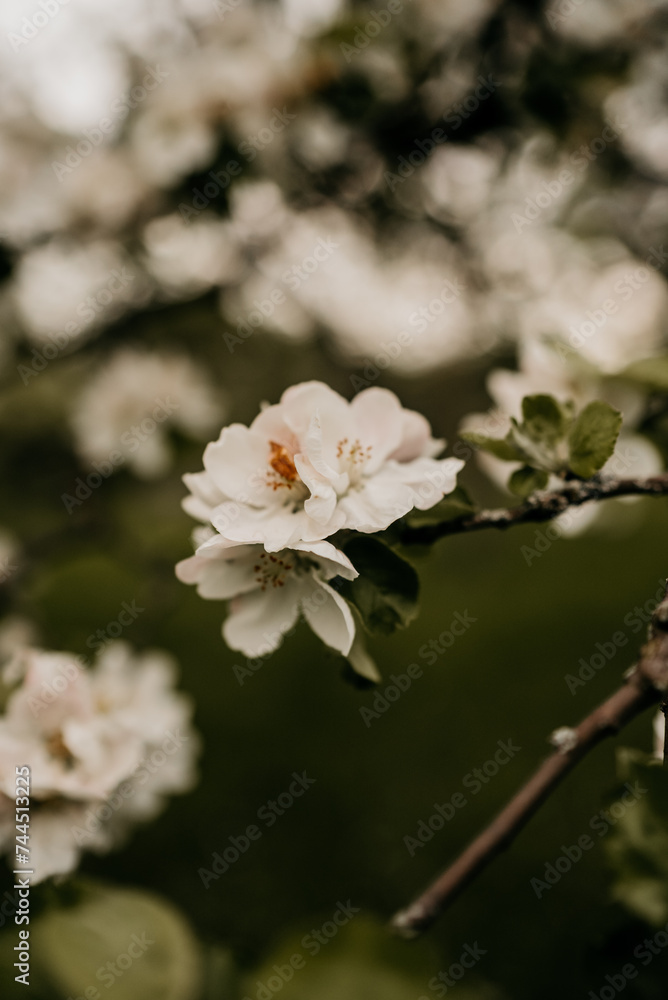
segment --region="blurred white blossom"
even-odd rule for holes
[[[195,439],[203,438],[222,422],[225,402],[197,364],[183,354],[121,348],[88,381],[75,405],[71,420],[77,449],[87,462],[127,463],[136,474],[145,478],[162,475],[168,468],[172,459],[168,433],[170,426]]]
[[[191,706],[187,698],[174,690],[175,666],[170,657],[158,651],[135,655],[125,643],[113,642],[101,651],[93,668],[87,668],[72,654],[26,649],[7,669],[12,690],[0,721],[0,813],[6,815],[9,802],[13,811],[16,782],[15,765],[30,767],[30,867],[34,870],[33,883],[74,870],[83,849],[105,852],[118,843],[133,823],[153,818],[163,808],[165,796],[189,790],[195,782],[194,763],[199,740],[191,725]],[[0,822],[1,848],[13,852],[15,830]]]

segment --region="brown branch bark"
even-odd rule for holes
[[[590,501],[609,499],[626,496],[668,496],[668,474],[650,477],[621,479],[596,477],[590,480],[571,482],[559,490],[536,493],[515,507],[481,511],[471,516],[430,525],[407,526],[401,531],[400,539],[403,544],[429,544],[445,536],[491,528],[504,529],[517,524],[543,522],[551,520],[571,507],[579,506]]]
[[[637,665],[628,673],[623,686],[598,707],[574,729],[559,730],[555,735],[558,748],[538,769],[495,819],[439,878],[406,909],[398,913],[391,922],[394,930],[406,937],[413,937],[428,927],[490,863],[500,853],[508,847],[544,801],[551,795],[562,780],[590,750],[606,737],[616,733],[625,725],[644,710],[665,698],[668,687],[668,591],[653,615],[650,638],[642,650]]]

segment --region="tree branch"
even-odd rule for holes
[[[551,795],[561,781],[590,750],[606,737],[614,734],[644,710],[665,698],[668,687],[668,588],[666,594],[654,613],[648,641],[642,649],[638,663],[628,672],[623,686],[598,707],[574,729],[558,729],[552,737],[557,749],[538,769],[489,826],[470,845],[450,867],[413,903],[394,917],[392,924],[394,930],[406,937],[413,937],[428,927],[438,916],[497,855],[507,848],[544,801]]]
[[[587,481],[575,481],[556,491],[543,491],[535,493],[522,503],[512,508],[482,511],[460,519],[451,520],[431,525],[407,526],[401,531],[400,541],[405,544],[429,544],[444,536],[492,528],[504,529],[516,524],[543,522],[551,520],[571,507],[579,506],[593,500],[602,500],[626,496],[668,496],[668,474],[645,478],[616,479],[597,476]]]

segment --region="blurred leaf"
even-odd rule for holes
[[[564,437],[568,430],[569,416],[567,412],[553,396],[543,394],[523,397],[522,403],[523,423],[522,428],[524,432],[532,441],[552,448]]]
[[[633,803],[617,821],[606,839],[606,851],[616,874],[612,896],[650,924],[659,925],[668,921],[668,770],[656,759],[635,749],[621,748],[617,756],[619,781],[647,789],[647,793]]]
[[[203,987],[197,1000],[238,1000],[241,996],[239,979],[233,956],[230,950],[219,946],[212,946],[204,953],[203,966]]]
[[[37,919],[31,931],[31,947],[44,972],[64,996],[83,996],[88,987],[112,989],[115,1000],[194,1000],[198,995],[201,973],[198,945],[182,915],[170,904],[156,896],[137,889],[122,889],[89,883],[83,901],[71,907],[52,909]]]
[[[659,357],[644,359],[633,363],[622,372],[622,377],[662,390],[668,390],[668,357]]]
[[[573,472],[585,480],[598,472],[613,453],[622,423],[622,414],[603,401],[595,401],[588,404],[577,417],[571,429],[569,437],[569,465]]]
[[[514,443],[512,431],[504,438],[496,438],[487,436],[471,431],[461,431],[460,437],[470,443],[504,461],[523,461],[527,458],[524,452]]]
[[[281,1000],[411,1000],[427,992],[425,969],[433,968],[435,974],[439,968],[427,945],[399,944],[389,936],[386,928],[365,916],[356,915],[349,924],[331,935],[327,923],[325,937],[318,921],[314,921],[314,929],[324,943],[320,945],[312,932],[286,939],[276,952],[249,977],[245,985],[245,996],[253,1000],[268,999],[280,991]]]
[[[418,613],[419,578],[413,567],[388,546],[373,537],[357,535],[343,543],[343,550],[360,574],[355,580],[345,582],[340,591],[358,610],[364,624],[370,631],[389,634],[399,627],[405,627]]]
[[[544,489],[547,485],[549,479],[549,475],[546,471],[533,468],[529,466],[525,466],[512,473],[508,482],[508,487],[511,492],[521,497],[526,497],[535,491]]]

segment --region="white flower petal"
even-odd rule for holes
[[[349,654],[355,635],[355,626],[351,610],[348,604],[332,587],[318,579],[314,572],[310,586],[304,580],[302,595],[302,608],[305,619],[317,636],[327,645],[345,655]]]
[[[235,599],[230,606],[230,613],[223,625],[223,635],[230,648],[240,651],[249,657],[264,656],[278,648],[281,644],[284,636],[295,624],[299,615],[300,601],[300,587],[289,580],[284,587],[271,588],[264,591],[258,590]]]
[[[351,491],[339,501],[339,508],[345,513],[345,527],[367,533],[372,533],[387,528],[415,506],[416,493],[412,487],[401,482],[396,476],[381,474],[362,483],[358,489]]]
[[[269,442],[261,435],[240,424],[234,424],[223,429],[218,441],[208,444],[204,453],[204,465],[217,487],[227,496],[236,501],[259,507],[270,501],[273,491],[268,482],[271,469],[269,464],[270,452]]]
[[[428,510],[441,500],[443,496],[453,491],[457,484],[457,476],[465,464],[462,460],[453,458],[438,460],[427,458],[421,458],[409,463],[388,463],[383,472],[383,476],[394,477],[412,489],[412,506],[420,510]]]
[[[303,508],[295,510],[289,507],[272,507],[260,510],[247,507],[239,508],[238,515],[231,521],[227,512],[212,515],[212,523],[225,539],[243,544],[246,543],[263,544],[268,551],[275,552],[290,546],[295,542],[307,538],[322,538],[328,531],[310,519]]]
[[[365,465],[365,474],[372,474],[378,470],[386,459],[390,457],[400,446],[403,434],[403,421],[401,404],[395,394],[389,390],[377,387],[371,387],[358,394],[351,403],[351,410],[354,418],[356,435],[364,448],[371,447],[370,457]]]
[[[349,580],[356,578],[359,574],[349,559],[343,552],[327,541],[296,543],[292,548],[296,551],[313,556],[317,561],[325,580],[337,576],[341,576]]]
[[[402,410],[402,437],[398,448],[388,457],[399,462],[407,462],[419,457],[435,457],[445,448],[445,441],[432,439],[431,426],[425,417],[414,411]]]
[[[182,501],[183,509],[191,516],[200,521],[208,522],[212,509],[225,500],[225,497],[205,470],[199,473],[188,473],[183,476],[183,481],[192,494]]]
[[[237,559],[211,558],[197,554],[177,564],[176,575],[184,583],[197,585],[197,592],[203,599],[229,599],[248,592],[257,587],[254,570],[254,559],[247,556]]]

